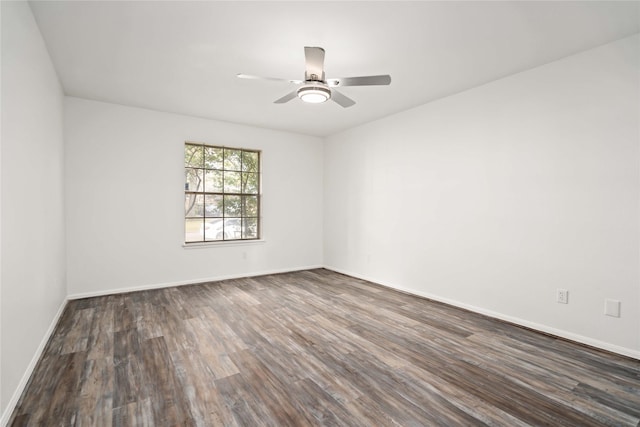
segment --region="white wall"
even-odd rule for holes
[[[324,261],[328,267],[578,340],[640,357],[640,241],[639,64],[640,41],[637,35],[362,126],[328,138],[325,147]],[[622,317],[615,318],[602,315],[605,297],[622,301]],[[555,303],[556,288],[569,289],[569,305]]]
[[[196,281],[304,268],[322,265],[322,171],[323,151],[322,140],[318,138],[73,98],[65,98],[65,115],[68,265],[68,291],[71,296],[109,292],[117,289]],[[263,218],[264,243],[249,243],[193,249],[184,249],[184,172],[183,165],[185,140],[262,150]]]
[[[0,408],[6,417],[9,403],[13,403],[33,365],[29,365],[39,353],[66,295],[64,221],[63,162],[63,133],[62,129],[63,93],[36,23],[27,2],[4,2],[0,3],[2,11],[2,87],[1,220],[2,237],[1,248],[1,376],[2,380]]]

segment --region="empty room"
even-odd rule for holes
[[[1,0],[0,269],[0,426],[640,426],[640,1],[9,1]]]

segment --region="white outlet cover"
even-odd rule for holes
[[[557,289],[556,299],[558,303],[564,304],[568,304],[568,290],[564,289]]]
[[[616,317],[620,317],[620,308],[621,302],[617,300],[610,299],[606,299],[605,302],[605,309],[604,314],[609,316]]]

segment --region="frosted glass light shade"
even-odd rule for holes
[[[316,85],[310,85],[308,86],[304,86],[299,89],[297,93],[298,97],[303,101],[309,103],[321,103],[326,101],[330,99],[331,95],[331,91],[327,88],[322,86]]]

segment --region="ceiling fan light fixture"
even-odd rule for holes
[[[309,103],[321,103],[326,101],[331,98],[331,90],[324,85],[316,83],[312,83],[301,87],[297,92],[297,96],[303,101]]]
[[[289,82],[300,87],[275,100],[274,104],[285,104],[298,96],[305,103],[321,103],[331,100],[344,108],[354,106],[356,102],[333,87],[354,86],[370,86],[389,85],[391,81],[391,75],[379,75],[346,77],[329,79],[325,79],[324,62],[325,52],[323,48],[305,46],[305,80],[286,80],[278,78],[265,77],[243,74],[238,74],[237,77],[245,79],[256,79]]]

